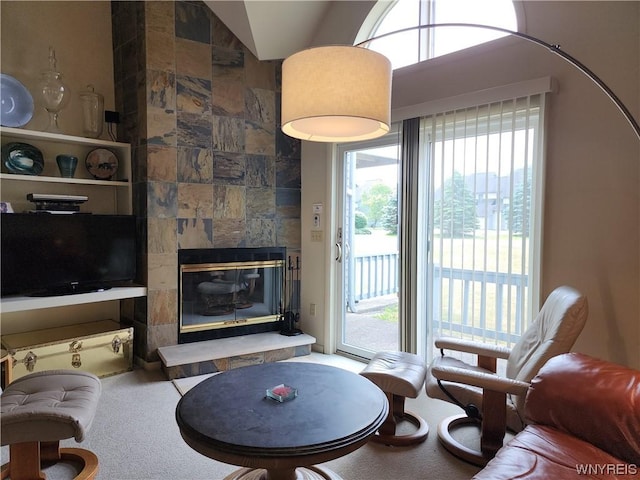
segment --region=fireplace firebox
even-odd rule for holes
[[[185,343],[278,330],[282,328],[283,299],[285,275],[285,259],[286,249],[282,247],[264,247],[260,248],[182,249],[178,252],[179,275],[178,322],[178,343]]]

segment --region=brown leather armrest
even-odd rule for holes
[[[640,465],[640,371],[577,353],[570,353],[553,357],[544,365],[533,379],[525,400],[525,415],[528,421],[538,424],[551,426],[593,444],[616,457],[631,464]]]

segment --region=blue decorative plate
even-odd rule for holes
[[[38,148],[26,143],[13,142],[3,146],[1,151],[2,155],[2,159],[8,171],[12,173],[28,175],[38,175],[43,171],[44,165],[44,159],[42,153]]]
[[[16,78],[4,74],[0,74],[0,125],[11,127],[21,127],[28,123],[32,117],[34,110],[34,106],[33,99],[29,91]]]

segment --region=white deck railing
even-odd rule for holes
[[[483,272],[464,269],[434,266],[432,329],[441,333],[457,333],[469,336],[494,339],[511,343],[516,342],[522,332],[523,324],[522,320],[523,303],[528,285],[528,275],[493,272]],[[353,272],[351,271],[349,285],[354,286],[347,291],[347,307],[352,312],[357,312],[357,303],[361,300],[399,293],[398,273],[399,255],[395,252],[370,255],[355,256]]]

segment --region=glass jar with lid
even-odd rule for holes
[[[83,116],[83,131],[84,135],[93,138],[97,138],[102,134],[104,121],[104,97],[100,94],[96,92],[93,85],[87,85],[86,90],[80,93]]]

